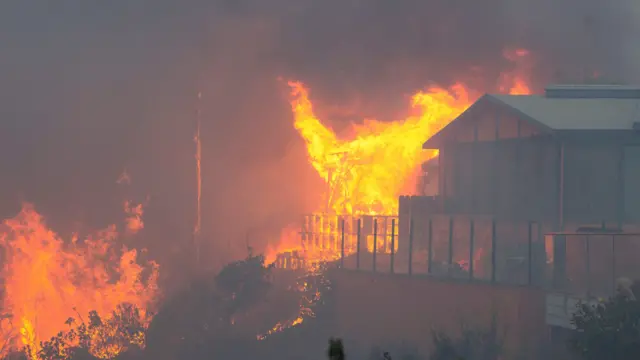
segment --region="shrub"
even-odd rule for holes
[[[640,302],[624,293],[620,293],[597,304],[592,305],[579,302],[577,311],[572,316],[572,323],[576,329],[571,335],[569,342],[569,348],[576,354],[586,360],[607,359],[617,360],[636,359],[640,353]]]

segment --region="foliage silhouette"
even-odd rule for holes
[[[271,286],[271,266],[265,266],[263,255],[254,256],[250,251],[246,259],[228,264],[216,275],[210,273],[199,275],[182,291],[165,301],[150,325],[147,336],[147,348],[145,352],[150,359],[201,358],[210,358],[216,355],[223,357],[241,357],[237,352],[246,350],[245,344],[256,341],[256,332],[243,332],[234,323],[234,319],[256,305],[264,301]]]
[[[327,353],[330,360],[345,360],[345,356],[344,347],[341,339],[337,339],[331,338],[329,340],[329,345]]]
[[[212,354],[220,349],[243,349],[245,344],[256,341],[255,333],[240,335],[234,329],[234,316],[241,314],[264,300],[271,286],[271,266],[265,266],[263,255],[255,256],[250,252],[246,259],[229,264],[216,275],[204,274],[192,281],[186,290],[165,302],[147,330],[139,310],[131,304],[122,304],[108,317],[102,317],[94,310],[85,318],[80,314],[75,318],[69,318],[66,323],[70,329],[61,332],[47,341],[41,343],[39,349],[25,348],[23,352],[9,354],[5,359],[27,359],[26,353],[45,360],[145,359],[206,358],[211,358]],[[144,353],[140,351],[146,346]]]
[[[122,353],[134,347],[143,348],[145,344],[145,327],[138,308],[130,304],[121,304],[109,317],[104,319],[94,310],[89,313],[87,323],[78,313],[79,324],[75,318],[70,318],[65,322],[71,329],[60,332],[49,340],[41,343],[39,350],[25,348],[25,354],[35,354],[39,359],[54,360],[77,359],[114,359]]]
[[[571,335],[569,342],[569,348],[577,355],[586,360],[605,359],[620,360],[637,359],[640,352],[640,303],[626,293],[618,292],[615,296],[596,304],[578,303],[577,310],[572,316],[571,320],[576,329]]]

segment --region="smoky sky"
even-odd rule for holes
[[[421,0],[366,0],[70,1],[59,2],[7,1],[0,3],[0,153],[3,214],[8,217],[22,200],[31,201],[62,228],[76,222],[99,225],[118,217],[123,197],[142,199],[149,195],[145,241],[173,254],[186,246],[195,216],[194,132],[196,108],[201,107],[203,154],[203,236],[210,258],[224,257],[250,243],[260,248],[282,226],[297,220],[298,214],[312,210],[315,198],[308,193],[321,185],[305,161],[304,149],[293,128],[282,77],[301,80],[309,86],[320,114],[331,118],[338,129],[347,119],[371,116],[391,120],[406,110],[407,96],[433,82],[444,86],[462,80],[481,91],[495,91],[499,74],[515,65],[502,58],[504,48],[528,48],[533,60],[532,83],[536,90],[553,81],[574,82],[595,71],[610,79],[632,83],[640,81],[640,7],[635,0]],[[114,182],[125,167],[134,179],[131,187],[122,189]],[[199,104],[197,92],[204,94]]]

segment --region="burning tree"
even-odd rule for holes
[[[124,248],[117,240],[120,233],[115,225],[82,238],[75,236],[70,239],[64,239],[46,225],[43,217],[30,204],[25,204],[20,212],[14,218],[5,220],[0,226],[0,242],[3,252],[3,285],[2,307],[7,314],[0,324],[5,353],[26,348],[26,356],[31,359],[50,358],[48,353],[41,352],[54,347],[59,355],[65,353],[64,347],[82,347],[82,324],[76,329],[69,329],[64,326],[67,319],[92,312],[89,323],[84,325],[91,336],[89,351],[100,358],[107,358],[119,348],[124,349],[124,340],[111,339],[119,333],[120,325],[124,318],[133,319],[146,326],[152,318],[147,309],[152,305],[158,294],[157,282],[158,266],[153,262],[144,262],[139,260],[137,251]],[[100,318],[100,327],[93,323]],[[48,345],[48,349],[41,348],[41,344]],[[111,340],[122,345],[110,344]],[[132,339],[132,343],[140,342]]]
[[[83,317],[78,314],[79,323],[75,318],[69,318],[66,323],[71,329],[59,333],[48,341],[41,343],[39,351],[28,346],[25,353],[35,355],[38,359],[57,360],[85,358],[104,359],[113,359],[132,348],[144,348],[146,326],[138,308],[130,304],[122,304],[108,317],[104,319],[95,311],[90,311],[86,323]]]

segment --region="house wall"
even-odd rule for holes
[[[557,219],[558,204],[559,148],[552,138],[541,133],[527,122],[504,109],[494,107],[490,107],[475,118],[461,123],[440,152],[440,194],[443,199],[442,208],[448,213],[489,215],[509,219],[520,220],[553,221]]]
[[[564,162],[563,220],[565,229],[569,230],[577,226],[592,224],[605,224],[611,227],[621,226],[638,230],[640,223],[640,145],[624,145],[614,141],[604,141],[598,142],[578,141],[565,141],[563,150]]]
[[[622,184],[623,195],[622,199],[623,203],[621,207],[623,212],[624,222],[630,224],[640,224],[640,145],[630,145],[623,148],[622,157],[623,164],[621,174],[623,179]]]
[[[556,219],[557,214],[558,182],[558,146],[545,136],[536,138],[499,140],[491,142],[455,143],[444,148],[441,153],[441,159],[446,186],[441,193],[444,200],[445,211],[449,213],[478,214],[490,215],[505,218],[550,221]]]
[[[623,196],[621,183],[622,179],[620,169],[622,157],[622,148],[615,144],[600,143],[592,144],[565,142],[564,147],[564,190],[563,194],[564,222],[568,224],[574,223],[587,224],[622,221],[621,204]]]

